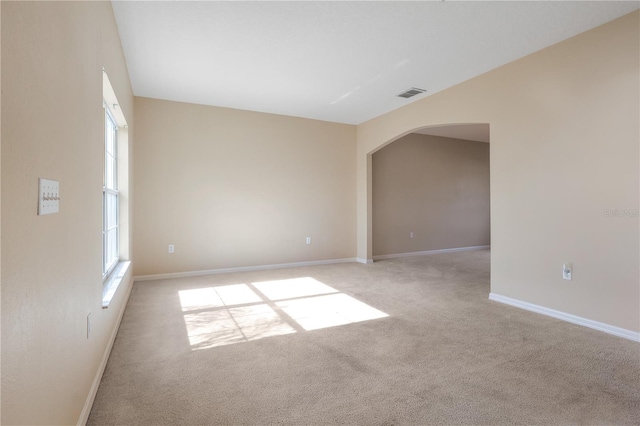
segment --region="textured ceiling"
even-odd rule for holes
[[[345,123],[357,124],[408,104],[635,10],[640,6],[638,1],[615,2],[611,1],[509,1],[339,2],[267,2],[112,1],[135,95],[139,96],[273,113]],[[427,93],[409,99],[397,98],[397,94],[413,86],[426,89]]]

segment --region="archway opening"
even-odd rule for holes
[[[425,127],[411,131],[393,140],[371,154],[372,186],[372,254],[374,260],[423,254],[434,252],[485,248],[490,246],[490,133],[489,124],[453,124]]]

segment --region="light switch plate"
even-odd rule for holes
[[[39,192],[38,211],[38,215],[43,215],[57,213],[59,212],[59,182],[57,181],[41,178],[39,178]]]

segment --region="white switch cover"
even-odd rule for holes
[[[39,192],[38,211],[38,215],[45,215],[59,212],[59,182],[43,178],[39,178]]]

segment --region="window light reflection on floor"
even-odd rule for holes
[[[278,302],[275,304],[279,307],[302,327],[307,331],[336,326],[386,317],[388,315],[352,297],[342,293]]]
[[[192,289],[179,291],[180,300],[183,311],[190,311],[211,308],[263,302],[262,298],[259,296],[250,288],[245,284],[237,284],[223,286]]]
[[[278,300],[295,298],[309,296],[332,293],[338,293],[337,290],[321,282],[310,277],[297,278],[273,281],[252,283],[256,288],[268,298],[273,301]]]
[[[288,324],[270,307],[264,304],[257,305],[209,311],[185,315],[184,317],[190,344],[193,350],[203,349],[260,339],[266,337],[292,333],[296,333],[294,329]]]
[[[179,291],[179,296],[191,349],[198,350],[261,339],[267,337],[294,333],[298,331],[307,331],[387,317],[388,315],[311,277],[298,278],[246,284],[239,284],[191,289]]]

